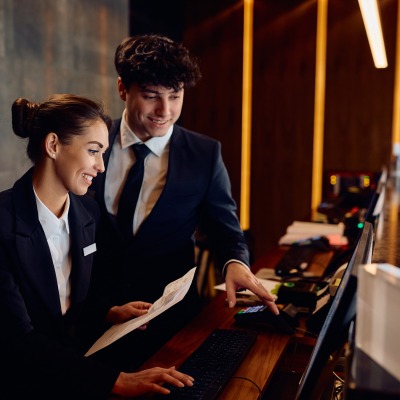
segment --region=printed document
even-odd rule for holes
[[[196,267],[194,267],[182,277],[168,284],[165,288],[163,294],[149,309],[147,314],[132,319],[123,323],[114,325],[103,334],[93,345],[84,356],[89,356],[99,350],[107,346],[132,331],[145,324],[171,307],[183,299],[188,291],[194,278]]]

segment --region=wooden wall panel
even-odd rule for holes
[[[357,1],[329,1],[328,22],[327,70],[326,89],[324,170],[343,169],[352,171],[363,170],[379,171],[383,165],[388,165],[391,152],[392,119],[396,34],[397,0],[379,1],[384,36],[389,67],[382,70],[375,68]]]
[[[197,86],[187,91],[185,101],[182,119],[186,127],[206,134],[222,142],[222,154],[231,179],[233,196],[238,205],[238,212],[240,205],[241,149],[242,75],[243,7],[239,2],[225,1],[225,8],[221,6],[224,2],[219,2],[219,9],[214,5],[213,14],[205,19],[198,16],[202,16],[201,10],[208,5],[196,3],[199,9],[193,4],[187,9],[186,26],[184,40],[187,45],[194,55],[198,57],[203,77]],[[211,4],[213,0],[207,0]]]
[[[306,218],[310,213],[313,129],[316,17],[316,2],[300,2],[284,1],[280,2],[256,1],[255,5],[254,34],[253,117],[251,209],[251,229],[255,235],[257,255],[276,244],[280,236],[284,234],[286,228],[293,220]]]

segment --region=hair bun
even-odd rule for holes
[[[38,111],[39,105],[28,100],[23,98],[19,98],[14,101],[12,108],[12,126],[15,134],[20,137],[25,138],[29,137],[31,134],[36,112]]]

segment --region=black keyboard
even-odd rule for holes
[[[215,399],[225,386],[255,342],[258,333],[253,331],[249,331],[229,329],[215,329],[203,342],[184,362],[178,369],[178,370],[191,376],[195,379],[193,386],[180,388],[167,384],[164,386],[171,390],[171,394],[167,396],[160,396],[155,398],[174,400],[211,400]]]

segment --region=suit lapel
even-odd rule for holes
[[[71,281],[72,292],[71,290],[72,304],[75,302],[81,303],[86,297],[89,287],[93,257],[93,253],[85,255],[84,249],[94,244],[95,230],[95,221],[83,206],[77,196],[70,193],[70,205],[69,218],[70,234],[72,239],[71,256],[71,261],[73,266],[71,274]]]
[[[32,168],[19,180],[15,184],[13,190],[13,201],[16,213],[16,246],[21,264],[22,273],[30,282],[39,297],[43,298],[43,303],[49,307],[52,314],[57,315],[61,313],[61,309],[57,284],[53,263],[47,241],[45,235],[38,218],[36,201],[32,185]]]
[[[38,217],[35,197],[32,186],[32,170],[26,174],[14,185],[13,194],[13,200],[16,212],[16,245],[20,260],[23,275],[28,279],[38,295],[49,308],[52,314],[57,315],[62,314],[56,277],[49,247]],[[71,259],[72,268],[71,273],[71,296],[72,304],[83,301],[87,294],[90,281],[93,253],[85,256],[83,249],[94,243],[95,229],[95,222],[77,197],[70,193],[70,205],[69,216],[70,234],[72,238]]]
[[[175,125],[170,141],[168,168],[166,180],[164,187],[159,198],[148,216],[143,222],[138,232],[134,238],[134,242],[140,242],[142,234],[145,237],[147,233],[151,234],[151,230],[154,229],[154,224],[158,217],[157,216],[160,209],[165,213],[164,205],[170,201],[170,193],[174,196],[175,181],[176,182],[181,170],[182,171],[186,168],[188,164],[186,160],[187,154],[186,147],[186,143],[184,139],[184,136],[179,126]]]

